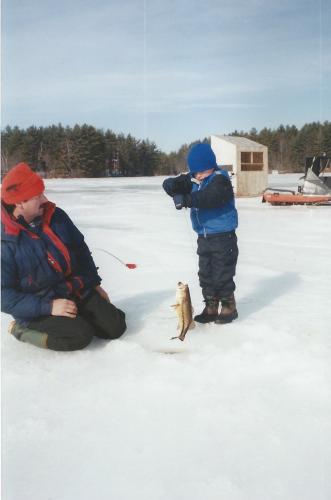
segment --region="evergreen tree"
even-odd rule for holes
[[[104,137],[105,143],[105,160],[106,174],[108,175],[113,174],[118,175],[122,175],[121,164],[120,166],[119,157],[118,140],[115,133],[108,129],[105,133]]]
[[[147,176],[152,176],[157,169],[160,158],[160,154],[155,144],[150,142],[147,140],[143,141],[139,144],[138,151],[139,155],[140,165],[142,165],[142,175]]]
[[[105,142],[103,134],[100,130],[96,130],[94,127],[84,124],[83,126],[75,125],[72,132],[71,149],[70,153],[73,163],[74,168],[80,170],[85,177],[97,177],[105,175]]]
[[[21,150],[22,157],[22,161],[24,161],[31,165],[34,168],[38,170],[40,167],[40,163],[42,159],[43,149],[43,144],[42,129],[32,126],[27,129],[23,135],[23,142]]]
[[[6,173],[12,166],[21,161],[22,156],[23,140],[23,132],[16,126],[13,128],[7,126],[1,135],[1,170],[2,174]]]

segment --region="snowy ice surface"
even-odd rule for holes
[[[6,332],[10,317],[2,314],[2,401],[3,499],[8,500],[325,500],[331,498],[330,419],[331,411],[330,352],[331,318],[330,293],[331,209],[327,207],[273,207],[262,203],[260,198],[237,199],[240,223],[238,234],[240,254],[236,276],[239,319],[229,326],[199,325],[188,333],[184,342],[169,339],[176,334],[176,316],[170,306],[175,302],[175,288],[178,281],[188,282],[196,313],[203,307],[197,275],[196,238],[191,228],[188,210],[176,211],[170,198],[161,189],[163,177],[143,178],[48,180],[46,193],[50,199],[66,210],[85,235],[112,301],[126,312],[128,329],[121,339],[111,342],[96,339],[85,350],[69,353],[52,352],[21,343]],[[297,186],[299,175],[275,175],[269,180],[272,186]],[[137,270],[129,270],[99,248],[112,252],[126,262],[138,263]]]

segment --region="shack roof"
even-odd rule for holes
[[[253,148],[260,149],[267,146],[265,146],[259,143],[246,138],[247,137],[235,136],[223,135],[213,134],[214,137],[218,138],[231,143],[235,145],[239,146],[242,148]]]

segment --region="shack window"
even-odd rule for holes
[[[241,152],[241,171],[256,171],[263,170],[263,152]]]
[[[263,152],[253,152],[253,163],[256,164],[263,164]]]
[[[251,162],[251,153],[249,152],[241,152],[241,163],[248,164],[252,163]]]

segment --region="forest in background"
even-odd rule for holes
[[[117,134],[108,129],[105,131],[86,124],[64,127],[60,124],[44,127],[31,126],[25,129],[7,126],[1,133],[2,146],[1,151],[1,169],[2,175],[18,162],[26,162],[46,177],[97,177],[110,176],[144,176],[176,174],[186,170],[186,156],[191,145],[197,142],[209,142],[208,137],[181,146],[178,150],[168,154],[161,151],[153,141],[135,139],[132,135]],[[316,122],[306,124],[301,128],[280,125],[277,129],[264,128],[258,132],[254,127],[248,132],[236,130],[229,135],[246,137],[268,147],[269,169],[281,172],[304,172],[305,156],[312,156],[325,152],[329,157],[331,153],[331,122],[325,121],[324,123]]]

